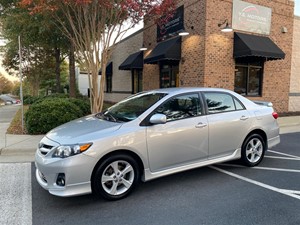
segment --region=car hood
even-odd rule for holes
[[[84,117],[69,122],[59,126],[55,128],[46,134],[47,138],[60,144],[69,144],[82,143],[94,140],[96,138],[100,138],[100,137],[117,130],[122,126],[122,123],[117,123],[99,119],[92,115]]]

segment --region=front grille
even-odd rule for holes
[[[39,148],[40,153],[43,155],[45,155],[49,152],[55,147],[53,146],[47,145],[43,143],[40,143]]]

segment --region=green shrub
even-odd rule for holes
[[[23,103],[26,105],[30,105],[34,103],[35,102],[41,98],[37,96],[32,96],[26,95],[28,96],[24,96],[23,99]]]
[[[30,105],[35,103],[39,103],[45,100],[45,99],[60,98],[68,98],[68,95],[66,94],[59,93],[55,93],[50,95],[44,96],[33,96],[27,95],[23,97],[23,101],[25,105]]]
[[[69,97],[67,96],[69,95],[65,94],[58,93],[56,94],[57,93],[45,96],[42,96],[36,99],[36,101],[32,104],[36,104],[41,102],[45,100],[54,99],[65,99]]]
[[[90,107],[90,101],[87,99],[79,99],[71,98],[68,100],[80,108],[83,114],[81,115],[84,116],[91,114]]]
[[[25,122],[27,130],[29,134],[44,134],[56,127],[69,121],[73,120],[82,116],[83,114],[82,110],[68,99],[62,98],[49,98],[37,103],[31,105],[25,115]]]

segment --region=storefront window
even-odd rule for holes
[[[111,93],[112,91],[112,75],[106,75],[106,91],[107,93]]]
[[[132,93],[134,94],[142,91],[143,89],[143,84],[142,86],[143,82],[142,75],[142,70],[134,70],[133,73],[133,86]]]
[[[237,63],[235,69],[235,82],[234,91],[242,95],[249,96],[260,96],[261,94],[262,87],[263,63],[257,62],[253,63]]]
[[[161,66],[160,77],[160,87],[163,88],[178,87],[178,82],[179,66],[177,65],[163,65]]]

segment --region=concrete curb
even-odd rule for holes
[[[299,125],[300,127],[300,116],[293,116],[289,117],[280,117],[278,118],[278,122],[280,127],[292,126],[296,126]]]
[[[14,135],[8,134],[5,136],[6,140],[5,146],[2,146],[0,153],[1,156],[7,155],[20,155],[29,154],[36,151],[38,144],[40,141],[44,136],[45,135],[38,135],[34,136],[30,135]]]

